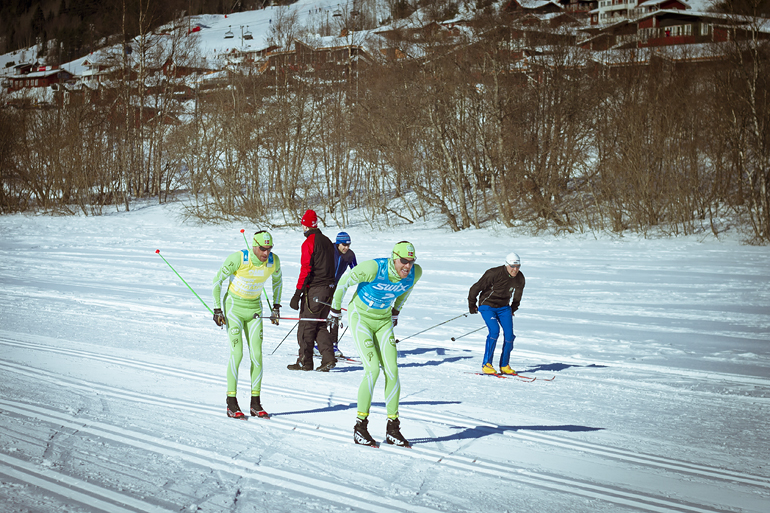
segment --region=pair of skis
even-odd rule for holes
[[[511,378],[517,378],[523,381],[528,382],[532,382],[538,379],[537,377],[529,376],[522,375],[517,373],[513,374],[504,374],[498,373],[488,374],[481,372],[473,372],[472,374],[483,376],[489,376],[506,379]],[[556,378],[554,376],[550,378],[541,378],[542,381],[552,381]]]

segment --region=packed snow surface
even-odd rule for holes
[[[374,228],[362,221],[340,228],[327,215],[321,230],[331,237],[344,228],[360,261],[388,256],[395,241],[414,241],[424,274],[401,313],[397,330],[401,384],[401,430],[414,448],[356,446],[353,441],[357,391],[363,374],[349,334],[342,329],[341,350],[349,357],[329,373],[288,371],[297,354],[295,320],[265,325],[262,403],[272,418],[237,420],[225,416],[227,337],[213,322],[210,313],[160,256],[212,307],[211,281],[227,255],[244,247],[241,228],[249,234],[262,227],[235,223],[204,226],[181,220],[179,203],[92,217],[0,216],[0,301],[3,313],[0,340],[0,511],[166,511],[247,512],[346,511],[613,512],[617,511],[768,512],[770,492],[770,250],[740,243],[737,236],[719,241],[710,236],[652,239],[583,235],[534,237],[498,228],[449,233],[439,222]],[[517,316],[511,366],[535,381],[479,375],[486,333],[479,315],[466,315],[468,289],[488,268],[500,265],[511,250],[519,253],[527,283]],[[283,316],[297,315],[288,306],[298,275],[302,234],[298,226],[272,230],[284,272]],[[379,441],[384,441],[385,419],[382,374],[375,388],[369,431]],[[249,407],[248,354],[241,363],[238,396],[242,409]]]

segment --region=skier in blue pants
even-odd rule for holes
[[[505,265],[492,268],[487,270],[478,282],[471,287],[469,293],[469,310],[470,314],[481,313],[489,331],[486,341],[482,371],[486,374],[497,374],[492,362],[497,341],[502,327],[504,338],[502,352],[499,363],[500,367],[500,373],[512,375],[517,373],[510,366],[510,355],[515,337],[513,330],[513,314],[519,307],[525,284],[525,277],[520,271],[521,262],[519,256],[515,253],[510,253],[506,258]],[[477,297],[481,301],[477,307]]]

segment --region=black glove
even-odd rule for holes
[[[391,313],[392,323],[392,327],[396,327],[398,322],[399,310],[393,309],[392,309]]]
[[[280,304],[275,304],[271,312],[270,319],[271,323],[275,325],[279,325],[280,314],[279,310],[281,306]]]
[[[475,303],[469,303],[469,312],[470,314],[474,314],[478,313],[478,309]]]
[[[216,324],[221,327],[225,325],[226,324],[226,320],[221,309],[219,308],[215,308],[214,310],[213,319]]]
[[[330,330],[334,329],[338,329],[340,321],[341,315],[341,311],[333,308],[332,307],[326,321],[327,326]]]
[[[514,314],[514,312],[518,310],[519,304],[517,303],[515,304],[511,304],[510,309],[511,307],[511,313]]]
[[[295,310],[299,310],[300,307],[301,289],[296,289],[295,293],[290,302],[290,307]]]

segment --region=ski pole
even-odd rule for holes
[[[211,309],[200,297],[192,288],[181,276],[167,260],[160,254],[160,250],[157,248],[156,252],[172,270],[189,289],[199,300],[209,311],[213,315],[215,314]]]
[[[346,326],[344,332],[343,330],[342,336],[341,334],[337,340],[337,343],[339,343],[339,342],[346,332],[349,326]]]
[[[332,305],[319,299],[318,297],[314,297],[313,300],[318,303],[324,304],[324,305],[332,307]],[[346,311],[348,310],[345,308],[341,308],[341,310]]]
[[[288,317],[279,317],[279,320],[290,320],[303,321],[322,322],[326,322],[328,319],[316,318],[310,318]],[[267,319],[271,319],[271,316],[261,316],[257,314],[254,314],[254,318]]]
[[[457,316],[437,324],[419,332],[415,333],[400,340],[396,339],[396,343],[400,343],[399,342],[415,336],[430,330],[444,324],[461,317],[465,317],[470,314],[462,314]]]
[[[293,330],[298,326],[298,321],[289,331],[286,335],[276,347],[270,354],[271,355],[275,353],[275,352],[286,339]]]
[[[487,327],[485,326],[483,326],[479,328],[465,334],[458,337],[451,337],[451,340],[454,341],[481,330]]]
[[[245,231],[246,230],[242,229],[240,231],[243,237],[247,250],[250,250],[250,248],[247,240],[245,236]],[[271,311],[273,308],[268,297],[266,290],[263,287],[263,292],[266,300]]]

